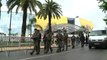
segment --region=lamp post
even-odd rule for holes
[[[9,29],[9,41],[10,43],[11,31],[11,27],[12,15],[12,10],[10,14],[10,18]]]

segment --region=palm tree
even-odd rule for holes
[[[106,19],[103,19],[105,22],[107,26],[107,17]]]
[[[26,27],[29,32],[30,30],[30,38],[32,33],[31,25],[32,24],[28,24]]]
[[[100,10],[101,8],[102,10],[105,14],[107,11],[107,0],[97,0],[99,3]],[[104,20],[107,25],[107,16],[102,20]],[[107,15],[107,14],[106,14],[106,15]]]
[[[22,26],[21,37],[25,37],[26,29],[26,24],[27,16],[28,8],[31,14],[32,12],[32,11],[36,13],[37,13],[36,8],[37,5],[40,9],[42,6],[41,2],[40,2],[37,0],[8,0],[7,3],[8,8],[9,6],[8,12],[10,12],[15,6],[16,8],[16,13],[18,13],[19,8],[21,8],[23,13],[23,17]],[[22,40],[24,40],[23,38]]]
[[[29,21],[28,26],[27,24],[27,28],[30,32],[30,36],[32,33],[32,28],[33,26],[37,28],[40,28],[41,32],[43,29],[40,25],[34,23],[36,23],[36,18],[31,18]]]
[[[46,19],[48,18],[49,24],[48,22],[49,32],[52,32],[51,29],[52,31],[51,26],[51,21],[52,17],[55,18],[59,19],[62,14],[62,12],[59,4],[55,2],[52,0],[45,0],[46,3],[43,4],[43,8],[39,11],[37,15],[39,19],[40,18],[41,20],[42,16],[45,20]]]
[[[36,18],[31,18],[29,21],[28,26],[27,24],[27,28],[30,32],[30,37],[32,33],[32,27],[35,23],[36,22]]]

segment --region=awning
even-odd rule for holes
[[[59,24],[57,25],[52,25],[52,31],[55,32],[53,31],[63,30],[64,27],[67,31],[67,33],[71,33],[77,31],[81,29],[84,30],[79,26],[71,24]],[[47,26],[46,31],[48,28]]]

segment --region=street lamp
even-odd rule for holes
[[[11,31],[11,27],[12,15],[12,10],[10,14],[10,18],[9,29],[9,41],[10,43]]]

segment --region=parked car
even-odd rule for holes
[[[89,49],[91,49],[93,47],[107,47],[107,31],[105,30],[95,30],[91,32],[90,31],[89,38],[89,43],[88,41],[89,45]]]

